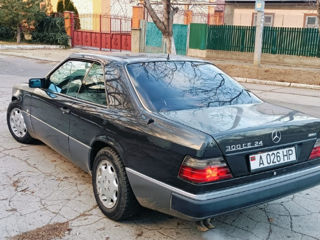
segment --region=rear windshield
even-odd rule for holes
[[[133,83],[143,103],[152,111],[170,111],[211,107],[216,107],[228,105],[243,104],[248,104],[260,102],[256,97],[245,90],[245,89],[216,67],[209,63],[186,61],[159,61],[157,62],[148,62],[128,64],[127,69],[133,81]]]

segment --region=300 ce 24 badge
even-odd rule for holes
[[[254,141],[252,144],[251,142],[247,143],[238,144],[230,145],[226,146],[226,152],[230,152],[235,151],[243,150],[252,148],[261,147],[263,146],[263,141]]]
[[[136,213],[139,205],[182,218],[197,221],[288,195],[316,185],[320,183],[320,142],[319,138],[320,120],[295,111],[263,102],[209,62],[181,57],[168,57],[159,55],[137,56],[111,56],[80,54],[74,54],[57,66],[44,78],[30,79],[28,84],[20,84],[13,88],[12,101],[8,107],[7,120],[11,134],[18,142],[31,143],[35,138],[40,140],[91,174],[95,198],[102,212],[111,219],[118,220],[130,217]]]

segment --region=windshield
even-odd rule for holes
[[[216,67],[209,63],[186,61],[160,61],[156,62],[148,62],[128,64],[127,67],[128,71],[131,76],[134,85],[144,104],[152,111],[170,111],[220,106],[240,104],[247,104],[261,102],[256,97],[248,92],[240,85]]]

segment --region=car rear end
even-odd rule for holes
[[[195,194],[189,194],[185,192],[172,192],[171,209],[189,220],[200,220],[246,207],[248,207],[283,197],[312,187],[320,183],[320,142],[319,133],[320,125],[318,121],[313,120],[280,123],[267,127],[248,129],[238,132],[229,131],[216,135],[215,139],[221,150],[221,157],[198,159],[187,156],[180,167],[179,178],[201,190]]]
[[[156,61],[150,60],[150,62],[127,64],[128,76],[145,110],[153,113],[152,118],[156,124],[149,126],[154,130],[162,120],[168,120],[168,127],[161,128],[165,135],[166,129],[172,130],[170,123],[174,122],[186,130],[190,129],[199,131],[199,135],[206,134],[211,137],[209,142],[202,143],[207,148],[198,152],[194,155],[183,155],[175,173],[170,179],[175,178],[175,182],[157,178],[152,172],[148,176],[128,168],[127,173],[133,190],[139,202],[144,206],[166,213],[191,220],[199,220],[269,201],[312,187],[320,183],[320,120],[292,110],[265,103],[246,90],[220,70],[206,62],[180,61]],[[162,159],[161,163],[171,162],[169,151],[167,159]],[[169,141],[168,147],[176,143]],[[172,163],[163,166],[163,170]],[[193,146],[183,146],[191,149]]]

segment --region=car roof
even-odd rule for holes
[[[74,53],[69,56],[69,58],[86,59],[99,60],[107,63],[108,62],[118,62],[123,64],[132,63],[143,62],[164,61],[170,60],[171,61],[190,61],[205,62],[209,62],[207,61],[199,59],[183,56],[176,55],[158,54],[148,54],[121,53],[103,54],[81,53]]]

